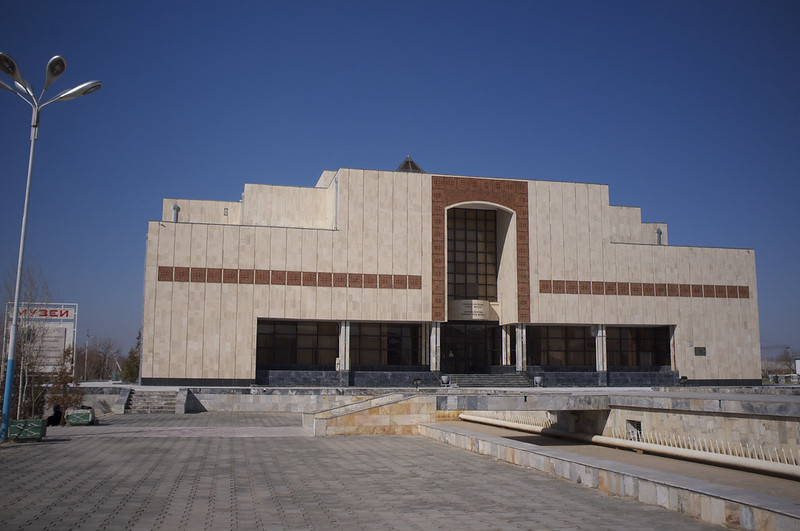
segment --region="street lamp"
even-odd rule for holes
[[[66,60],[60,56],[52,57],[46,67],[45,85],[38,99],[34,95],[33,86],[23,78],[17,64],[11,56],[0,52],[0,71],[13,80],[13,87],[0,80],[0,88],[13,92],[32,107],[30,147],[25,198],[22,221],[14,297],[12,324],[9,336],[8,356],[2,416],[2,422],[0,426],[0,441],[6,441],[8,437],[13,380],[16,358],[19,300],[28,210],[35,145],[38,134],[39,118],[41,110],[54,101],[65,101],[89,94],[101,88],[101,81],[90,81],[64,91],[44,103],[40,103],[46,90],[52,82],[62,75],[66,68]]]

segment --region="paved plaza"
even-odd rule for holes
[[[594,490],[420,437],[400,436],[309,437],[302,429],[300,415],[267,413],[203,413],[191,415],[135,415],[103,417],[99,426],[49,428],[47,439],[38,443],[6,443],[0,447],[0,529],[247,529],[620,529],[687,530],[716,528],[681,514],[600,493]]]

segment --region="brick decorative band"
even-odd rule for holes
[[[565,280],[539,280],[539,293],[543,294],[608,295],[635,296],[719,298],[738,299],[750,299],[749,286],[696,284],[616,282]]]
[[[295,271],[250,269],[200,268],[158,266],[157,281],[166,282],[223,283],[282,285],[313,287],[347,287],[421,290],[422,286],[422,275],[397,275]]]

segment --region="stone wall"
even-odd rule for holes
[[[247,412],[255,411],[262,412],[316,412],[365,400],[375,395],[363,389],[276,389],[256,388],[234,389],[192,388],[187,391],[187,412],[216,411]]]

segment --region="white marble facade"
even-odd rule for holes
[[[498,237],[501,259],[496,310],[501,324],[574,324],[603,326],[672,325],[672,367],[692,380],[760,379],[759,331],[754,250],[668,246],[666,223],[642,223],[640,209],[609,205],[609,186],[596,184],[510,180],[353,169],[323,172],[315,188],[246,184],[241,202],[164,199],[162,220],[149,222],[145,279],[142,377],[146,379],[254,380],[256,324],[258,318],[275,319],[430,323],[447,320],[446,304],[441,303],[441,248],[442,207],[497,208],[509,231]],[[696,356],[696,347],[705,347],[705,356]]]

